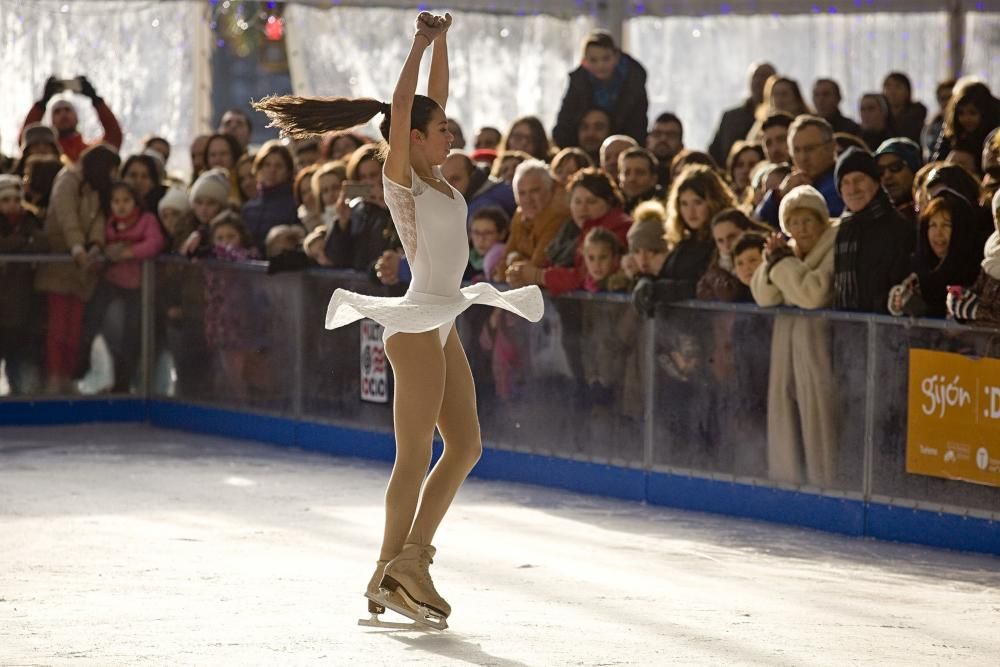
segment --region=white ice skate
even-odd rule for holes
[[[391,629],[416,630],[445,630],[448,626],[446,620],[436,612],[423,605],[415,603],[413,608],[409,607],[410,599],[404,601],[387,589],[379,589],[378,594],[374,595],[366,593],[365,596],[368,600],[369,619],[358,619],[358,626]],[[415,622],[407,623],[385,621],[380,618],[387,608]]]

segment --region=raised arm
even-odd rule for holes
[[[393,93],[391,104],[390,127],[388,140],[389,148],[384,168],[385,174],[393,181],[409,188],[412,184],[411,179],[409,154],[410,132],[410,119],[415,96],[420,64],[424,50],[432,44],[436,37],[443,33],[445,28],[428,13],[424,12],[418,16],[416,23],[416,32]]]
[[[434,41],[428,85],[428,96],[436,102],[444,110],[448,101],[449,79],[449,69],[447,39],[447,31],[453,21],[451,15],[446,13],[442,23],[443,31]]]

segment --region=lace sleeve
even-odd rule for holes
[[[411,176],[414,185],[414,189],[407,188],[393,181],[383,173],[384,198],[390,212],[395,227],[403,246],[405,254],[411,263],[415,260],[417,248],[416,214],[414,196],[417,192],[417,176]]]

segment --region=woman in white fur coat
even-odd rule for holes
[[[768,469],[771,480],[828,487],[834,484],[836,475],[837,438],[834,381],[831,364],[830,326],[825,319],[798,314],[776,316],[773,330],[768,397]],[[759,306],[792,306],[804,309],[830,308],[833,300],[834,253],[837,227],[831,223],[824,197],[813,186],[803,185],[793,189],[782,199],[779,209],[780,225],[791,240],[774,233],[765,247],[765,261],[755,270],[750,289]]]

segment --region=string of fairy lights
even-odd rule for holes
[[[284,3],[271,1],[235,0],[210,0],[210,26],[216,37],[216,46],[220,48],[230,48],[235,55],[244,57],[258,50],[265,42],[279,42],[283,40],[285,27],[283,17]]]

